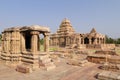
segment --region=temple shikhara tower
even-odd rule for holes
[[[61,23],[59,27],[59,28],[56,33],[50,35],[50,45],[52,46],[56,46],[65,47],[73,45],[79,45],[80,48],[93,47],[98,46],[96,47],[101,47],[101,44],[105,44],[105,35],[98,33],[95,29],[94,27],[90,32],[90,33],[83,34],[81,33],[76,33],[71,24],[69,20],[65,18]]]

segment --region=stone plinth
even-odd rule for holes
[[[39,52],[37,52],[34,54],[31,52],[24,52],[22,56],[22,59],[21,59],[23,63],[28,64],[34,69],[39,68],[38,60],[39,56]]]

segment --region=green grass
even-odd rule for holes
[[[58,51],[58,47],[49,47],[49,51]],[[44,45],[40,45],[40,51],[44,51]]]
[[[50,47],[49,50],[52,51],[58,51],[58,48],[56,47]]]
[[[44,51],[44,46],[42,45],[40,45],[40,51]]]

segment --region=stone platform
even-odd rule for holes
[[[99,71],[100,73],[100,69],[96,68],[100,65],[96,64],[98,65],[92,63],[87,66],[82,67],[74,66],[66,64],[66,60],[65,60],[61,58],[60,61],[62,61],[56,64],[56,68],[51,70],[47,71],[40,69],[38,69],[36,70],[31,73],[24,74],[19,72],[15,71],[15,69],[9,67],[0,62],[0,80],[96,80],[96,78],[94,77]]]

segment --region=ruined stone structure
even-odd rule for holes
[[[106,63],[106,62],[110,63],[114,64],[112,63],[119,64],[120,62],[120,56],[117,55],[115,51],[111,50],[101,50],[97,51],[95,53],[91,54],[90,53],[87,57],[87,59],[89,62],[98,63]]]
[[[90,31],[90,33],[83,34],[77,33],[76,33],[71,24],[69,20],[65,18],[61,23],[59,28],[55,34],[51,34],[50,39],[50,45],[53,46],[57,46],[64,47],[69,46],[73,44],[81,45],[82,46],[86,45],[87,48],[92,47],[97,47],[98,47],[98,49],[101,44],[105,44],[105,35],[103,35],[99,33],[98,34],[94,28]]]
[[[49,58],[50,57],[46,54],[49,52],[49,35],[50,31],[49,28],[45,27],[42,27],[38,25],[34,25],[30,26],[16,27],[14,27],[5,29],[2,33],[2,48],[1,59],[7,63],[5,64],[14,64],[15,66],[20,64],[22,65],[26,65],[32,68],[32,69],[39,68],[42,66],[47,67],[51,65],[54,65]],[[40,50],[40,46],[39,42],[40,38],[39,34],[43,34],[44,36],[44,52],[41,52]]]

